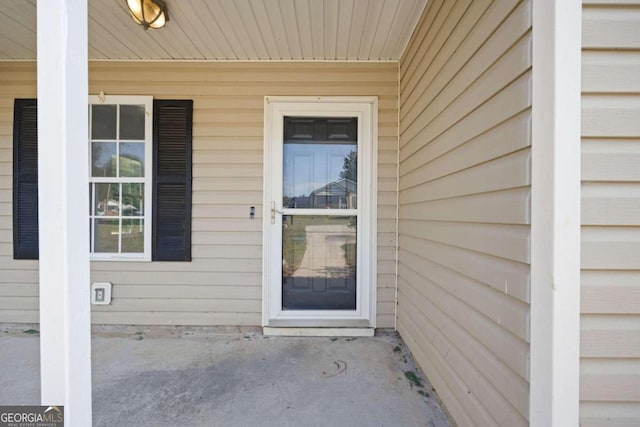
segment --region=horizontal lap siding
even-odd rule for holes
[[[172,262],[92,262],[92,281],[109,281],[114,284],[112,305],[93,308],[93,323],[140,324],[259,325],[261,321],[263,181],[263,104],[265,95],[379,96],[378,237],[378,327],[394,327],[395,273],[397,126],[397,68],[396,64],[312,63],[90,63],[90,92],[127,95],[151,95],[157,98],[194,99],[192,263]],[[35,97],[35,63],[0,63],[0,321],[38,322],[38,281],[37,262],[12,260],[11,179],[13,99],[17,97]],[[256,206],[256,219],[249,220],[249,206]]]
[[[640,1],[605,1],[589,0],[583,2],[582,107],[582,228],[580,421],[582,426],[640,426]]]
[[[498,1],[430,0],[400,64],[400,127],[398,329],[456,421],[461,425],[527,425],[529,392],[529,289],[530,223],[531,1],[502,0]]]
[[[12,200],[13,170],[13,126],[14,98],[36,98],[36,66],[31,63],[10,64],[0,63],[0,322],[38,322],[38,262],[30,260],[13,260]]]

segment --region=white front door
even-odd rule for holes
[[[266,97],[265,102],[265,148],[264,255],[264,294],[263,325],[274,327],[375,327],[375,294],[376,146],[376,122],[377,100],[373,98],[292,98]]]

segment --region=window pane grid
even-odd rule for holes
[[[100,233],[97,238],[95,234],[99,224],[115,223],[117,220],[117,232],[111,231],[110,236],[117,235],[117,253],[125,253],[123,241],[124,236],[135,242],[132,247],[140,246],[140,238],[135,233],[143,233],[144,215],[144,184],[118,183],[106,183],[107,188],[106,195],[98,200],[96,198],[98,194],[102,193],[96,185],[106,185],[102,183],[91,183],[90,194],[91,194],[90,219],[92,226],[91,240],[93,253],[103,253],[99,245],[110,238],[104,231]],[[115,192],[112,186],[116,186]],[[136,228],[135,222],[139,223]],[[124,188],[127,186],[132,188]]]
[[[123,257],[146,254],[145,220],[148,215],[145,204],[150,188],[147,172],[147,158],[150,153],[148,146],[149,139],[145,106],[134,104],[92,104],[90,110],[90,130],[89,135],[90,153],[90,199],[89,216],[91,252],[95,254]],[[125,134],[128,138],[122,138],[122,106],[126,106],[128,125]],[[101,113],[93,117],[94,109],[96,105]],[[141,136],[145,139],[130,138]],[[102,118],[107,123],[99,123]],[[111,114],[115,108],[115,117]],[[94,130],[93,125],[99,125]]]

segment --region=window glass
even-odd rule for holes
[[[120,213],[120,198],[119,183],[96,183],[95,186],[95,204],[94,211],[96,216],[118,216]]]
[[[284,143],[283,188],[283,205],[287,208],[314,208],[353,209],[357,208],[357,146],[355,142],[338,144],[308,143],[304,144]]]
[[[115,219],[95,219],[95,232],[94,236],[95,242],[94,252],[101,253],[118,253],[119,229],[119,220]]]
[[[120,139],[129,140],[144,140],[145,136],[145,107],[142,105],[120,105]]]
[[[116,118],[117,106],[115,105],[92,105],[91,135],[92,139],[116,139],[117,122]]]
[[[116,160],[117,144],[114,142],[93,142],[91,145],[91,155],[92,159],[91,170],[92,177],[116,177],[116,167],[117,165]]]
[[[282,289],[283,295],[282,306],[284,310],[352,310],[356,308],[357,238],[357,217],[283,215],[282,228]]]
[[[284,117],[283,171],[283,208],[325,209],[357,209],[358,171],[357,118],[336,118]]]
[[[140,183],[124,183],[122,186],[122,216],[144,216],[144,184]]]
[[[144,176],[145,158],[145,146],[143,142],[137,143],[120,143],[119,164],[120,172],[120,176],[125,177],[140,177]]]
[[[138,253],[144,251],[144,219],[122,219],[122,253]]]

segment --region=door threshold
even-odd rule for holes
[[[310,337],[370,337],[374,336],[375,328],[336,328],[302,327],[263,327],[263,335],[268,336]]]

